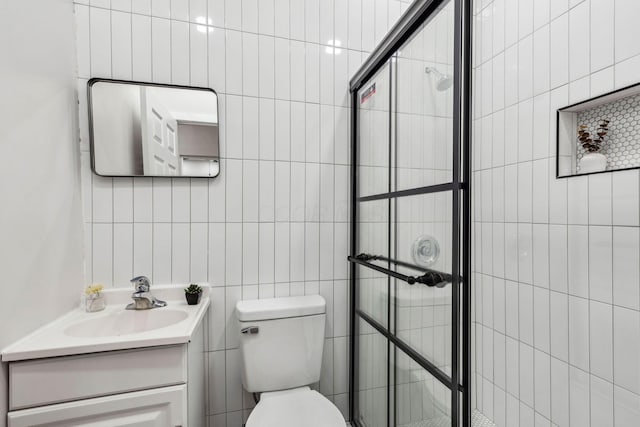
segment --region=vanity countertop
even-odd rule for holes
[[[205,314],[209,305],[209,288],[204,285],[202,299],[198,305],[188,306],[185,300],[183,288],[176,286],[153,286],[152,292],[156,298],[167,301],[167,306],[148,310],[125,310],[125,306],[131,301],[131,290],[127,288],[121,289],[110,289],[103,291],[106,299],[107,307],[103,311],[92,313],[85,312],[84,308],[77,308],[26,336],[2,350],[2,361],[6,362],[81,354],[187,343]]]

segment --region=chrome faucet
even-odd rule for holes
[[[143,310],[166,306],[167,302],[156,299],[150,292],[150,280],[145,276],[139,276],[134,278],[130,281],[133,285],[135,289],[134,293],[132,295],[133,303],[128,304],[126,307],[127,310]]]

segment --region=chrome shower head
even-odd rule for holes
[[[453,80],[451,76],[443,74],[438,70],[434,67],[426,67],[424,71],[428,74],[433,74],[437,78],[436,87],[437,91],[444,91],[450,88],[453,84]]]
[[[438,91],[444,91],[448,89],[452,86],[453,82],[452,76],[448,75],[443,75],[438,81],[436,87]]]

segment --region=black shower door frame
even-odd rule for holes
[[[349,407],[352,423],[360,427],[359,421],[353,418],[356,411],[356,389],[358,382],[358,349],[357,322],[362,320],[375,329],[393,344],[451,391],[451,416],[452,426],[470,427],[471,423],[471,235],[471,189],[470,184],[471,172],[470,127],[472,0],[450,0],[454,5],[453,130],[453,150],[452,181],[447,183],[361,197],[358,193],[358,148],[359,144],[358,119],[359,107],[358,92],[390,59],[396,52],[448,0],[415,0],[356,73],[350,82],[351,106],[351,226],[350,257],[350,352]],[[389,200],[407,196],[451,191],[452,201],[452,245],[453,251],[450,282],[452,289],[451,324],[451,372],[449,376],[396,336],[394,332],[385,327],[359,309],[357,293],[357,265],[363,265],[411,284],[417,278],[402,275],[370,263],[366,256],[357,254],[358,224],[358,203],[373,200]],[[387,383],[387,397],[391,385]]]

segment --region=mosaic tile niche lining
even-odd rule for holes
[[[579,112],[577,116],[577,126],[584,124],[588,126],[588,130],[592,135],[596,135],[596,130],[601,120],[610,120],[608,133],[605,139],[601,153],[607,157],[607,170],[613,170],[640,167],[640,93]],[[580,162],[585,152],[578,141],[576,128],[576,136],[577,172],[580,173]]]

